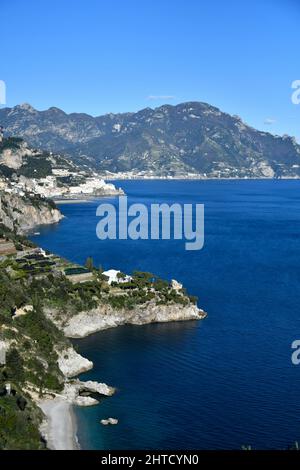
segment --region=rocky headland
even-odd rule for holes
[[[57,223],[64,218],[60,211],[53,202],[36,196],[27,197],[0,191],[0,222],[11,230],[20,233],[24,233],[33,229],[37,226],[44,225],[49,225]]]
[[[113,387],[100,382],[78,380],[77,376],[91,369],[94,363],[77,353],[71,343],[70,338],[81,338],[102,330],[126,324],[141,325],[156,322],[166,322],[204,319],[207,313],[197,307],[195,298],[189,296],[181,284],[174,280],[170,282],[161,279],[150,273],[136,272],[129,276],[120,272],[113,281],[98,269],[85,270],[57,256],[35,247],[26,238],[11,231],[10,227],[16,225],[8,223],[6,227],[2,224],[0,239],[5,240],[4,247],[14,246],[14,253],[0,256],[1,289],[6,294],[0,298],[1,305],[0,326],[1,356],[5,355],[3,376],[0,368],[0,391],[3,383],[4,396],[8,394],[7,390],[14,389],[17,400],[28,404],[26,409],[29,416],[39,429],[48,448],[77,449],[76,426],[72,412],[72,406],[95,406],[105,397],[111,396],[115,391]],[[32,445],[37,449],[41,444],[36,433]]]
[[[82,338],[99,331],[127,324],[140,325],[165,322],[195,320],[200,320],[206,318],[206,313],[193,304],[183,305],[178,304],[164,305],[159,305],[154,301],[150,301],[143,305],[139,305],[132,309],[117,309],[113,308],[109,305],[99,305],[97,308],[82,312],[70,317],[67,312],[64,316],[59,311],[46,309],[45,313],[59,328],[63,330],[65,335],[70,338]]]

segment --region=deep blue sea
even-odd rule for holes
[[[229,449],[249,445],[255,448],[285,448],[300,438],[300,367],[291,363],[291,343],[300,336],[300,181],[248,181],[116,181],[126,192],[130,202],[205,203],[205,245],[201,251],[185,251],[183,241],[138,241],[98,240],[95,232],[97,221],[96,208],[100,201],[60,206],[66,217],[58,226],[41,229],[40,235],[32,237],[39,245],[81,264],[89,255],[106,269],[116,268],[128,273],[137,270],[151,271],[167,279],[174,278],[185,284],[191,294],[199,296],[198,304],[209,313],[205,321],[120,327],[98,333],[88,338],[76,341],[82,354],[94,361],[95,368],[81,377],[103,381],[118,388],[116,395],[103,401],[100,406],[76,409],[79,425],[79,439],[83,449]],[[117,426],[103,427],[99,421],[110,416],[120,419]],[[117,203],[114,198],[105,201]]]

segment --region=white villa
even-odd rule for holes
[[[124,278],[119,278],[118,275],[121,271],[112,269],[105,271],[102,274],[108,277],[108,283],[110,286],[112,282],[122,283],[127,282],[129,282],[132,278],[131,276],[127,275],[126,274]]]

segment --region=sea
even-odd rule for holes
[[[82,449],[241,449],[244,445],[256,449],[285,449],[300,439],[300,366],[292,363],[292,343],[300,337],[300,180],[210,180],[204,181],[124,180],[113,182],[127,193],[129,204],[136,202],[148,205],[155,203],[205,204],[205,237],[203,249],[196,251],[186,251],[183,240],[99,240],[96,235],[97,218],[96,209],[101,202],[117,204],[117,198],[105,198],[77,204],[61,204],[60,208],[65,217],[60,224],[39,229],[39,233],[30,237],[39,245],[77,263],[84,263],[88,256],[92,256],[95,266],[117,269],[130,274],[135,270],[149,271],[169,280],[175,279],[184,284],[190,294],[198,296],[198,305],[208,313],[206,320],[138,326],[128,325],[103,331],[74,342],[80,353],[94,362],[94,369],[80,377],[100,381],[116,387],[116,395],[103,399],[99,406],[75,409],[78,425],[78,436]],[[117,426],[102,426],[99,420],[109,417],[118,418]]]

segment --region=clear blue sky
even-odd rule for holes
[[[1,0],[0,13],[1,21],[0,31],[1,49],[0,78],[7,84],[7,106],[28,102],[38,109],[56,106],[68,112],[85,112],[96,115],[112,112],[135,111],[148,106],[155,107],[167,102],[172,104],[193,100],[205,101],[233,114],[238,114],[248,123],[258,128],[281,134],[288,133],[300,139],[300,107],[291,103],[291,82],[300,78],[299,46],[300,42],[300,0],[294,0],[101,0]]]

